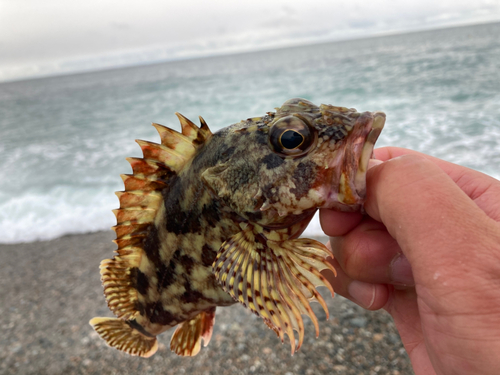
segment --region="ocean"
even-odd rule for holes
[[[383,110],[387,115],[386,126],[377,144],[410,148],[499,177],[500,150],[500,23],[495,23],[290,48],[276,50],[164,63],[88,73],[12,82],[0,82],[0,243],[13,243],[52,239],[65,234],[106,230],[116,223],[111,210],[119,205],[114,191],[123,190],[120,173],[131,173],[125,157],[142,155],[134,139],[142,139],[159,142],[159,138],[151,123],[155,122],[179,129],[176,111],[194,120],[201,114],[213,131],[247,118],[262,115],[293,97],[305,98],[317,104],[323,103],[356,108],[360,111]],[[315,220],[306,231],[310,236],[323,234]]]

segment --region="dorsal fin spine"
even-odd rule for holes
[[[136,140],[143,152],[143,158],[127,158],[133,170],[132,174],[121,175],[126,189],[116,193],[120,202],[120,208],[113,211],[117,219],[117,225],[113,227],[117,237],[115,241],[118,247],[113,258],[102,261],[100,267],[102,281],[107,302],[111,310],[118,318],[127,320],[134,319],[139,313],[136,307],[138,299],[138,293],[134,285],[132,268],[139,267],[144,253],[142,243],[154,221],[163,199],[161,191],[195,154],[202,145],[211,138],[212,134],[204,120],[200,118],[201,125],[200,129],[183,115],[177,114],[182,125],[182,134],[158,124],[153,124],[161,137],[161,144],[140,140]]]
[[[202,116],[199,116],[200,123],[201,125],[200,130],[204,132],[205,133],[210,133],[211,135],[211,132],[206,122],[203,118]]]
[[[125,191],[131,191],[140,190],[145,192],[148,191],[152,191],[161,190],[165,185],[164,181],[157,180],[156,176],[150,176],[146,177],[143,175],[136,175],[122,174],[121,177],[124,183],[125,187]]]
[[[196,139],[199,129],[193,122],[181,114],[177,112],[175,114],[178,118],[180,122],[182,130],[182,134],[192,140]]]
[[[187,153],[189,154],[195,151],[196,147],[193,145],[192,140],[185,136],[183,134],[159,124],[153,123],[152,125],[155,127],[160,136],[162,145],[174,149],[179,150],[179,152],[184,154]]]
[[[154,208],[156,211],[162,199],[161,193],[157,191],[128,190],[130,191],[125,191],[115,192],[119,199],[120,203],[120,209],[124,208],[133,207],[143,207]]]
[[[187,159],[186,156],[179,153],[172,149],[156,143],[140,140],[135,140],[140,146],[143,152],[143,158],[146,160],[156,160],[162,163],[167,167],[177,172],[181,170]]]
[[[207,141],[212,135],[211,131],[205,121],[200,117],[201,128],[197,126],[191,121],[181,114],[176,112],[177,117],[178,117],[181,124],[182,130],[182,134],[192,140],[194,144],[201,144]]]
[[[162,168],[167,168],[164,164],[156,160],[132,157],[126,158],[126,160],[130,163],[133,170],[133,175],[146,175],[144,176],[152,175]]]

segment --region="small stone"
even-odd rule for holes
[[[379,342],[386,336],[382,333],[377,333],[375,334],[374,334],[372,338],[374,342]]]
[[[89,343],[90,342],[90,338],[88,337],[84,337],[79,341],[84,345],[85,345]]]
[[[240,358],[241,361],[248,361],[250,358],[250,356],[246,354],[243,354]]]
[[[17,353],[21,351],[22,347],[22,345],[18,344],[10,348],[11,353]]]
[[[367,319],[363,317],[356,317],[358,318],[353,318],[349,321],[351,325],[356,327],[361,328],[365,327],[367,323]]]
[[[393,344],[400,344],[401,341],[400,340],[399,336],[393,333],[392,332],[389,336],[389,341]]]
[[[86,367],[90,366],[92,364],[92,360],[88,359],[86,359],[82,361],[82,365]]]
[[[268,347],[264,347],[262,350],[263,353],[267,355],[272,353],[272,349]]]
[[[335,333],[334,338],[333,336],[335,342],[339,343],[343,342],[344,338],[342,335],[336,334]]]

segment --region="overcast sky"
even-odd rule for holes
[[[0,81],[34,76],[55,74],[148,62],[225,53],[237,52],[367,36],[456,25],[500,21],[500,0],[327,0],[289,1],[275,0],[172,0],[155,1],[149,0],[131,1],[91,0],[79,1],[57,0],[0,0]]]

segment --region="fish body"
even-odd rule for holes
[[[318,208],[326,207],[344,211],[360,211],[366,193],[365,176],[374,145],[385,123],[385,114],[378,112],[359,113],[353,109],[328,105],[317,106],[304,99],[290,99],[274,111],[260,117],[246,119],[212,134],[202,117],[200,128],[178,113],[183,133],[153,123],[161,136],[161,144],[137,140],[143,151],[144,158],[129,158],[134,174],[122,176],[126,190],[119,192],[120,208],[116,210],[117,255],[100,263],[101,276],[108,305],[117,318],[93,318],[90,323],[109,345],[133,355],[148,357],[156,352],[158,346],[156,336],[177,325],[171,341],[171,349],[179,355],[192,356],[199,352],[202,339],[207,346],[211,336],[217,306],[226,306],[239,302],[258,315],[283,341],[285,334],[290,338],[292,353],[300,347],[304,336],[303,313],[314,321],[318,335],[318,324],[308,302],[316,299],[329,314],[323,299],[315,288],[321,285],[333,290],[320,271],[326,269],[336,272],[326,259],[332,254],[322,243],[299,237]]]

